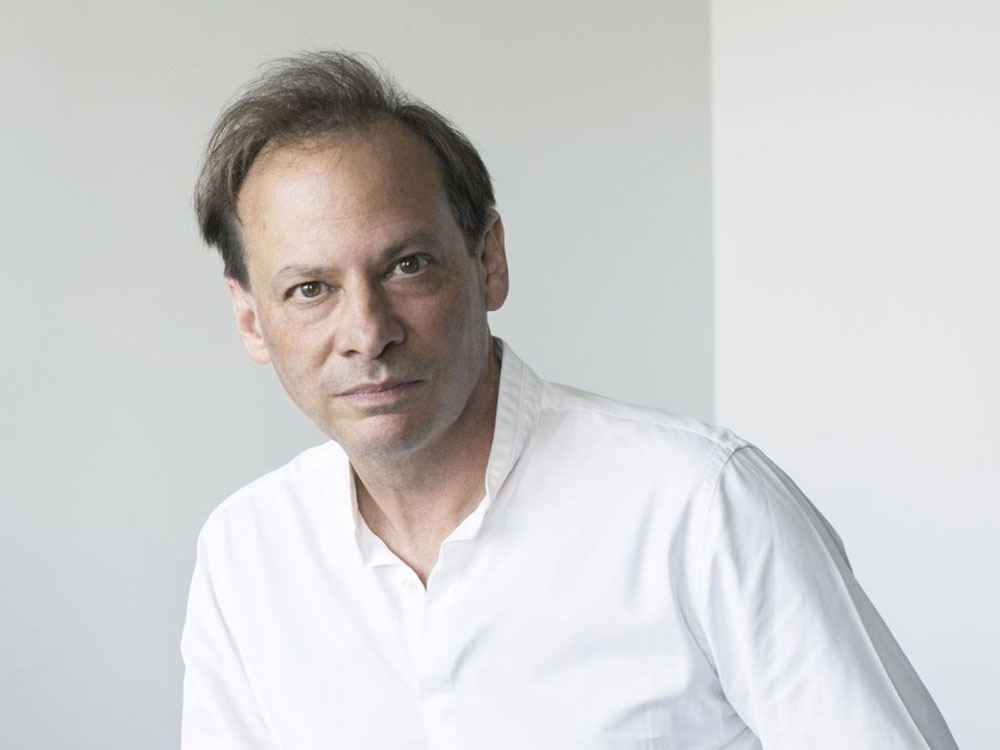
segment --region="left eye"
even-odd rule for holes
[[[290,296],[301,299],[308,300],[318,298],[325,290],[326,286],[323,282],[315,281],[300,283],[291,289]]]
[[[421,256],[414,255],[405,257],[396,262],[393,267],[391,272],[397,272],[406,275],[412,275],[417,273],[428,265],[428,261]]]

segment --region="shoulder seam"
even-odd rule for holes
[[[553,411],[566,412],[590,412],[614,419],[656,426],[675,431],[685,433],[702,438],[720,447],[725,447],[731,443],[746,444],[739,438],[733,437],[726,439],[719,438],[692,428],[668,423],[669,417],[664,419],[645,418],[617,413],[604,409],[591,406],[565,405],[554,405],[550,403],[544,403],[541,408]],[[546,383],[546,389],[552,384]],[[635,408],[644,408],[636,405]],[[634,406],[629,404],[625,406]]]
[[[719,488],[724,470],[738,453],[753,446],[745,441],[732,441],[728,444],[719,443],[718,453],[729,447],[728,453],[724,454],[718,464],[717,468],[707,467],[699,491],[700,496],[710,491],[709,499],[703,518],[704,527],[702,532],[698,557],[698,563],[697,578],[695,584],[695,593],[696,601],[700,601],[703,587],[705,559],[709,529],[709,519],[718,502]]]

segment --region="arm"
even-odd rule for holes
[[[226,621],[210,566],[203,533],[198,546],[198,556],[189,595],[187,615],[181,642],[181,650],[185,666],[181,743],[182,750],[272,750],[276,748],[259,713],[239,652]]]
[[[727,698],[767,750],[844,750],[958,750],[946,723],[907,659],[855,579],[837,534],[788,478],[754,447],[743,447],[734,452],[717,477],[710,500],[696,598],[703,645],[718,674]]]

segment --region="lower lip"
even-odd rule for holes
[[[391,404],[406,396],[418,385],[420,381],[414,381],[397,385],[386,389],[374,391],[362,391],[345,394],[343,397],[354,403],[361,405],[382,405]]]

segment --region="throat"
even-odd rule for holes
[[[366,525],[389,549],[415,572],[425,586],[439,555],[442,544],[467,517],[473,513],[485,496],[485,483],[482,476],[476,485],[463,488],[452,487],[448,493],[418,494],[411,492],[400,495],[394,493],[384,494],[376,498],[356,473],[354,477],[358,510]]]

